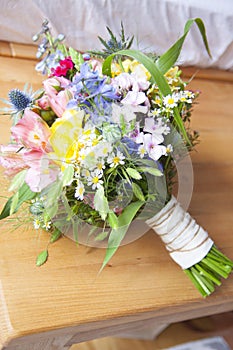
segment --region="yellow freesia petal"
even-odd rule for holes
[[[57,119],[53,124],[50,129],[51,129],[51,135],[49,140],[54,152],[58,159],[61,158],[63,159],[67,157],[68,152],[75,141],[78,141],[78,138],[82,131],[82,123],[84,116],[84,111],[70,110],[66,110],[61,118]]]

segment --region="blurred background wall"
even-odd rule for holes
[[[66,34],[66,43],[82,51],[90,49],[98,49],[100,45],[97,36],[108,37],[105,26],[109,26],[116,34],[120,31],[120,23],[123,22],[127,35],[135,35],[135,47],[160,54],[164,52],[182,34],[185,22],[190,18],[201,17],[205,23],[210,47],[213,58],[210,60],[204,48],[197,28],[192,28],[185,43],[181,56],[178,63],[184,65],[193,65],[201,67],[215,67],[227,70],[233,70],[233,0],[111,0],[11,0],[0,0],[0,40],[7,41],[32,44],[32,36],[39,31],[44,18],[48,18],[54,34],[62,33]]]

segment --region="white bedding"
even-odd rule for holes
[[[188,18],[201,17],[205,22],[209,43],[213,58],[210,60],[201,41],[197,28],[192,28],[186,40],[179,63],[185,65],[194,65],[202,67],[217,67],[223,69],[233,69],[233,0],[112,0],[9,0],[0,0],[0,40],[27,43],[32,43],[31,37],[39,30],[43,19],[48,18],[54,33],[64,33],[66,37],[66,43],[82,51],[90,49],[96,49],[100,47],[97,35],[107,38],[106,24],[115,32],[119,32],[121,20],[128,35],[134,34],[136,39],[134,46],[161,54],[182,34],[184,25]]]

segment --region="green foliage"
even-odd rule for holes
[[[94,207],[99,213],[103,221],[105,220],[109,211],[109,207],[107,198],[105,196],[104,191],[104,187],[102,186],[100,186],[97,190],[95,194],[94,201]]]
[[[11,192],[12,191],[14,191],[21,187],[23,185],[27,171],[27,169],[25,169],[23,170],[15,175],[15,176],[11,182],[11,184],[8,190]]]
[[[164,76],[164,75],[176,62],[182,48],[185,39],[193,23],[196,23],[199,29],[205,45],[207,51],[210,56],[210,53],[206,36],[204,24],[200,18],[195,19],[191,19],[187,21],[185,27],[183,36],[165,53],[157,60],[155,65],[154,60],[150,58],[141,52],[134,50],[122,50],[113,53],[107,57],[103,64],[102,70],[105,75],[111,76],[111,63],[113,59],[116,55],[121,56],[127,56],[137,60],[138,61],[143,64],[146,69],[150,72],[151,76],[151,84],[156,83],[163,97],[172,93],[170,88]],[[186,130],[181,117],[179,111],[177,107],[173,108],[174,114],[174,120],[175,126],[182,134],[187,143],[190,144],[190,141],[187,135]]]
[[[132,186],[133,192],[137,199],[139,199],[141,201],[145,201],[145,198],[143,192],[141,188],[137,183],[133,182],[132,181]]]
[[[56,241],[62,236],[62,232],[57,228],[55,228],[51,234],[50,241],[50,243],[54,243]]]
[[[121,21],[121,31],[119,35],[119,38],[116,37],[110,29],[109,27],[106,27],[108,32],[111,38],[107,41],[102,38],[103,37],[98,36],[98,37],[104,48],[102,51],[90,51],[91,54],[98,57],[102,58],[106,58],[113,53],[117,52],[120,50],[126,50],[130,48],[133,42],[134,38],[134,36],[132,36],[131,38],[127,37],[126,39],[123,24]]]
[[[69,55],[71,58],[74,64],[76,69],[79,71],[80,69],[80,67],[84,61],[82,54],[78,52],[71,47],[69,49]]]
[[[42,265],[47,261],[48,257],[48,250],[45,250],[41,252],[38,256],[36,262],[36,266],[38,266],[38,267]]]
[[[68,186],[72,183],[74,176],[74,167],[71,165],[70,165],[66,167],[63,173],[62,181],[62,185],[63,187]]]
[[[131,178],[138,180],[140,180],[142,177],[138,171],[136,169],[132,168],[126,168],[126,171]]]
[[[17,212],[21,205],[25,202],[32,199],[37,195],[36,193],[31,191],[29,187],[25,182],[19,189],[17,193],[19,193],[17,195],[13,195],[13,196],[9,198],[1,212],[0,216],[0,220],[1,220]],[[16,202],[17,200],[17,204]]]
[[[109,223],[113,224],[112,230],[111,230],[108,241],[108,245],[103,263],[100,271],[104,268],[109,261],[117,250],[125,235],[130,225],[136,214],[142,206],[145,203],[142,201],[138,201],[130,204],[126,207],[122,213],[122,214],[117,217],[112,214],[111,212],[111,218],[109,222]]]

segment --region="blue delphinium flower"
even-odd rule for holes
[[[126,147],[129,154],[136,153],[137,153],[139,145],[140,144],[138,144],[128,137],[127,138],[126,136],[121,139],[122,144]]]
[[[89,62],[84,62],[80,68],[80,72],[74,78],[72,84],[75,90],[74,94],[74,98],[78,103],[84,107],[88,107],[95,110],[95,109],[100,110],[106,109],[108,104],[115,100],[119,99],[119,96],[117,95],[114,87],[107,83],[107,78],[103,77],[104,78],[100,77],[98,71],[92,71],[88,63]]]

